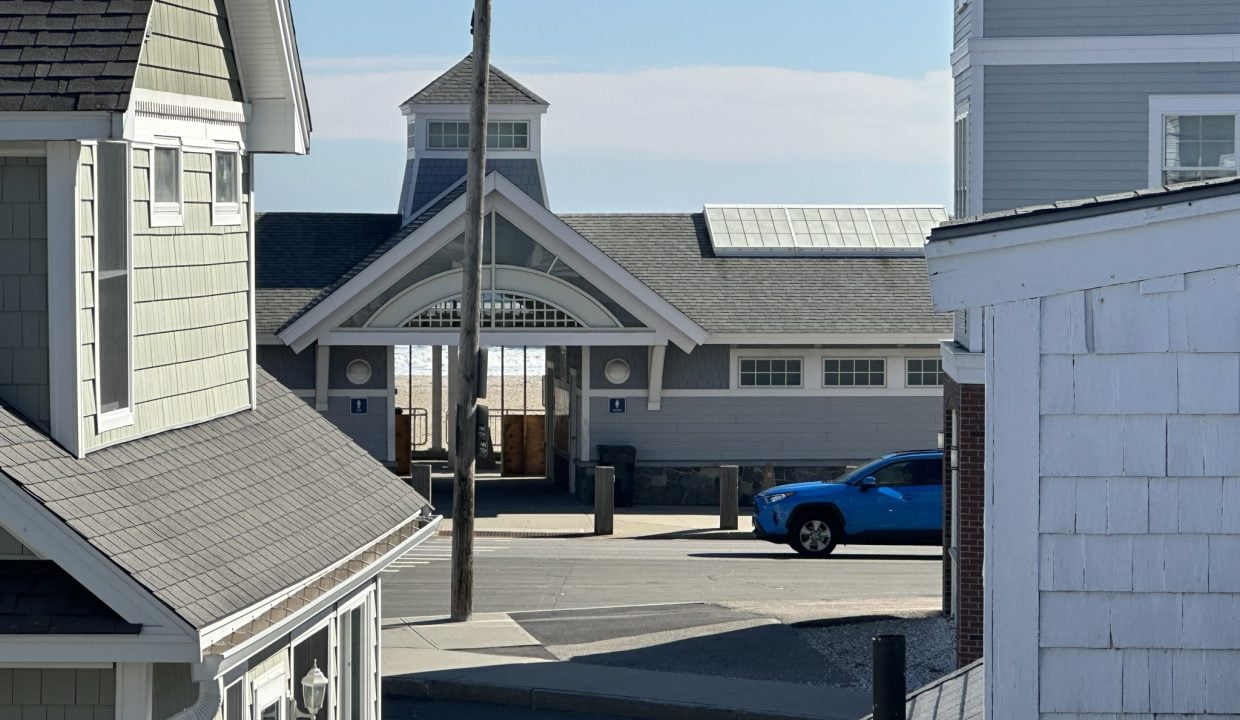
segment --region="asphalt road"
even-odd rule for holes
[[[517,707],[458,702],[434,701],[419,701],[400,698],[384,699],[383,712],[384,717],[393,720],[480,720],[490,718],[502,718],[506,720],[621,720],[611,716],[590,715]]]
[[[732,602],[801,603],[933,596],[941,592],[941,552],[935,547],[841,546],[829,559],[804,559],[786,547],[754,540],[725,540],[574,538],[480,539],[476,541],[475,612],[514,612],[688,602]],[[436,538],[412,550],[383,581],[383,615],[387,617],[442,615],[449,611],[450,538]]]

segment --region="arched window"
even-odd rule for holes
[[[488,328],[581,328],[583,324],[567,312],[540,299],[519,293],[483,291],[482,295],[481,316],[481,326]],[[404,326],[412,328],[458,328],[461,322],[461,296],[457,295],[436,302],[417,312],[405,322]]]

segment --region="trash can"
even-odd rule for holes
[[[597,449],[598,453],[597,465],[614,467],[615,473],[615,507],[630,507],[634,505],[635,483],[635,465],[636,451],[633,446],[623,445],[605,445],[600,444]]]

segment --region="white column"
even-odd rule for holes
[[[664,365],[667,345],[656,345],[650,347],[648,367],[648,410],[655,411],[661,409],[661,400],[663,384]]]
[[[48,142],[47,169],[47,230],[48,266],[47,287],[48,329],[51,347],[71,350],[50,353],[49,371],[50,383],[50,418],[53,437],[71,453],[80,456],[80,414],[77,397],[81,384],[80,377],[77,326],[80,305],[77,254],[80,234],[77,228],[79,194],[78,189],[78,164],[82,146],[76,142]]]
[[[116,693],[115,706],[115,714],[118,719],[129,720],[152,720],[152,665],[148,663],[117,663],[115,689]]]
[[[329,380],[328,375],[330,352],[330,347],[319,341],[316,345],[315,405],[316,409],[320,412],[325,412],[329,409],[328,398],[328,386]]]
[[[431,428],[432,450],[444,450],[443,421],[443,401],[442,397],[443,387],[442,371],[443,355],[443,346],[436,345],[432,347],[432,373]]]

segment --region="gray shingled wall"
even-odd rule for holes
[[[67,720],[112,720],[115,716],[115,671],[111,669],[74,669],[0,668],[0,718],[63,718]]]
[[[46,172],[45,157],[0,157],[0,398],[46,429],[50,426],[47,290]]]

